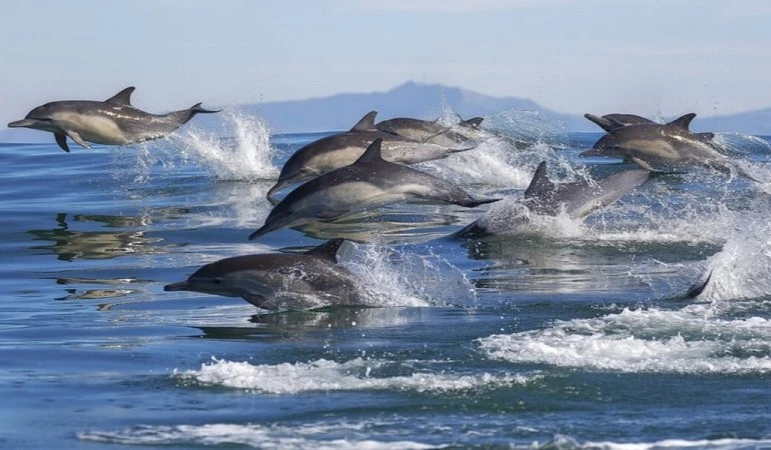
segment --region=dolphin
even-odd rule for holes
[[[337,264],[337,252],[344,239],[334,239],[303,253],[271,253],[247,255],[227,258],[205,265],[192,274],[186,281],[169,284],[164,287],[164,291],[191,291],[231,297],[240,297],[257,307],[270,310],[289,309],[312,309],[338,305],[353,306],[363,306],[362,295],[354,276],[345,268]]]
[[[579,156],[605,156],[618,157],[632,161],[650,171],[652,164],[671,166],[694,164],[706,165],[724,171],[729,171],[731,167],[726,156],[716,151],[709,141],[714,137],[714,133],[692,133],[688,128],[696,114],[689,113],[666,124],[648,123],[623,126],[614,129],[596,142],[592,149],[582,152]]]
[[[165,137],[187,122],[198,113],[215,113],[219,111],[205,109],[198,103],[187,109],[160,115],[152,114],[138,109],[131,105],[130,98],[136,87],[131,86],[124,89],[112,97],[104,101],[54,101],[35,108],[27,114],[25,119],[12,122],[7,125],[12,128],[24,127],[53,133],[57,144],[66,152],[70,151],[66,140],[67,136],[82,147],[91,148],[88,142],[110,145],[127,145]]]
[[[449,148],[436,144],[415,142],[395,134],[379,130],[375,126],[376,111],[370,111],[351,130],[319,139],[304,146],[291,155],[282,168],[277,183],[267,192],[267,198],[273,201],[277,192],[289,185],[305,181],[333,170],[353,163],[375,139],[381,138],[383,155],[387,161],[409,164],[444,158],[453,153],[464,151],[472,148]]]
[[[514,207],[515,217],[511,218],[511,211],[501,211],[502,215],[491,209],[488,213],[452,235],[461,238],[474,238],[497,233],[496,228],[501,229],[503,233],[515,231],[528,222],[530,214],[545,216],[556,216],[560,214],[566,214],[572,219],[582,218],[594,211],[605,207],[615,202],[627,193],[640,186],[656,173],[642,169],[626,170],[596,181],[583,180],[575,182],[556,184],[548,177],[546,161],[539,164],[529,185],[517,206],[525,209],[517,211]]]
[[[659,124],[651,119],[632,114],[619,113],[607,114],[600,117],[588,113],[583,116],[593,122],[609,133],[617,129],[628,125],[649,124]],[[693,133],[700,140],[708,141],[714,138],[714,133],[708,132],[701,133]],[[695,113],[691,113],[694,117],[695,117]]]
[[[410,198],[417,198],[455,204],[466,207],[473,207],[499,199],[475,199],[463,190],[448,182],[411,168],[387,161],[381,156],[382,139],[378,138],[374,140],[362,155],[352,164],[329,172],[303,184],[291,192],[273,208],[262,227],[249,236],[251,240],[283,227],[290,227],[313,221],[332,221],[357,212],[382,206]]]
[[[401,136],[414,141],[432,143],[452,148],[460,146],[467,147],[476,145],[473,135],[483,120],[483,117],[476,117],[451,126],[447,126],[437,122],[418,119],[401,117],[378,122],[375,126],[379,130]]]
[[[640,124],[655,124],[656,122],[641,116],[631,114],[619,113],[607,114],[600,117],[587,113],[583,116],[600,127],[607,132],[610,132],[618,128],[629,125]]]

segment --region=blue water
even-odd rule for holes
[[[697,168],[684,175],[656,178],[609,208],[578,222],[564,217],[534,222],[526,233],[466,242],[445,238],[492,208],[506,208],[506,201],[473,209],[424,203],[396,205],[336,224],[280,230],[251,243],[246,239],[271,211],[265,196],[289,153],[323,134],[273,135],[259,117],[223,113],[221,133],[212,135],[189,124],[170,138],[138,147],[61,150],[54,144],[0,144],[2,314],[0,320],[0,448],[122,448],[152,446],[167,448],[620,448],[770,448],[771,440],[771,199],[769,186]],[[228,256],[312,247],[333,236],[348,237],[339,258],[382,303],[379,308],[264,314],[240,299],[164,291],[162,285],[183,279],[203,264]],[[498,137],[467,153],[419,166],[480,196],[520,196],[539,161],[548,160],[552,176],[561,180],[603,176],[628,167],[618,163],[576,156],[600,135],[563,133],[557,124],[501,113],[487,122],[518,142],[516,149]],[[727,134],[717,136],[722,148],[758,179],[771,181],[770,139]],[[706,269],[714,272],[709,286],[696,303],[677,299]]]

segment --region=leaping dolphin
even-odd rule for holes
[[[617,113],[607,114],[600,117],[588,113],[583,116],[596,124],[609,133],[619,128],[630,125],[649,124],[659,124],[652,120],[638,115],[622,113]],[[693,133],[700,140],[708,141],[714,138],[715,134],[707,131],[702,133]],[[693,115],[691,119],[695,116],[695,112],[682,117]]]
[[[632,114],[619,113],[607,114],[600,117],[587,113],[583,116],[600,127],[607,132],[610,132],[618,128],[629,125],[640,124],[656,124],[653,120],[648,119],[644,117]]]
[[[104,101],[54,101],[35,108],[27,114],[25,119],[9,123],[8,128],[24,127],[53,133],[57,144],[66,152],[70,151],[67,142],[67,137],[83,147],[90,148],[89,142],[110,145],[127,145],[165,137],[187,122],[198,113],[215,113],[220,111],[203,109],[200,102],[187,109],[160,115],[152,114],[131,106],[130,97],[136,87],[131,86],[124,89],[112,97]]]
[[[648,123],[623,126],[614,129],[597,141],[592,149],[582,152],[579,156],[605,156],[618,157],[632,161],[648,170],[653,170],[651,166],[655,164],[667,166],[693,164],[706,165],[726,172],[732,168],[726,156],[716,151],[709,141],[714,137],[714,133],[692,133],[688,128],[696,114],[689,113],[666,124]]]
[[[345,268],[337,264],[337,252],[344,239],[334,239],[303,253],[286,254],[279,253],[256,254],[227,258],[205,265],[192,274],[186,281],[169,284],[164,287],[164,291],[192,291],[231,297],[240,297],[257,307],[270,310],[289,309],[312,309],[340,305],[352,306],[363,305],[362,296],[354,276]]]
[[[409,164],[444,158],[453,153],[468,150],[473,147],[463,148],[449,148],[436,144],[415,142],[395,134],[378,130],[375,126],[376,111],[371,111],[362,118],[351,130],[322,138],[306,145],[291,155],[282,168],[277,183],[267,192],[267,198],[273,201],[277,192],[289,185],[305,181],[352,163],[360,156],[375,139],[381,138],[383,157],[388,161]]]
[[[497,211],[493,208],[485,215],[452,235],[461,238],[474,238],[492,234],[502,234],[519,232],[528,221],[528,213],[546,216],[555,216],[559,214],[565,214],[574,219],[584,217],[594,211],[614,203],[624,195],[647,181],[653,172],[640,169],[622,171],[597,181],[582,180],[575,182],[556,184],[548,177],[546,161],[540,163],[529,185],[517,206],[524,207],[527,211],[514,211],[519,213],[512,220],[510,211]]]
[[[313,221],[332,221],[353,213],[386,205],[410,198],[426,199],[468,207],[473,207],[499,199],[475,199],[463,190],[448,182],[411,168],[387,161],[381,155],[382,139],[377,138],[353,164],[334,170],[305,183],[291,192],[273,208],[262,227],[249,236],[250,241],[276,229],[294,226]]]
[[[386,120],[376,123],[376,128],[382,131],[398,135],[417,142],[423,142],[441,145],[450,148],[461,147],[471,147],[477,144],[474,136],[479,134],[477,130],[483,119],[482,117],[475,117],[451,126],[444,125],[436,121],[429,121],[412,118],[401,117]]]

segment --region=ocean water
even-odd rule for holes
[[[486,122],[502,134],[471,151],[418,167],[459,184],[476,195],[507,197],[503,202],[472,209],[427,203],[399,204],[333,224],[280,230],[250,243],[247,238],[271,211],[265,195],[291,151],[327,133],[273,135],[260,117],[223,112],[219,132],[203,132],[192,122],[169,138],[136,147],[61,150],[54,144],[1,144],[0,281],[0,448],[165,448],[413,449],[444,448],[643,449],[771,449],[771,185],[702,169],[653,179],[612,206],[581,221],[563,217],[536,220],[516,233],[470,242],[447,237],[494,207],[499,218],[516,212],[512,199],[521,195],[539,161],[547,160],[551,176],[564,181],[603,176],[629,167],[616,162],[577,157],[600,133],[565,133],[558,124],[521,112],[501,112]],[[380,302],[376,308],[351,308],[266,314],[239,299],[163,290],[165,284],[184,279],[201,265],[230,255],[308,249],[331,237],[347,237],[339,259]],[[723,133],[716,138],[719,145],[757,179],[771,183],[771,146],[768,138]],[[697,302],[680,299],[691,283],[711,269],[713,279]]]

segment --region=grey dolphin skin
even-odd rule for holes
[[[165,137],[187,122],[198,113],[215,113],[220,111],[202,109],[200,102],[187,109],[160,115],[152,114],[138,109],[131,105],[130,98],[135,88],[129,86],[105,101],[55,101],[37,107],[28,113],[25,119],[9,123],[8,128],[24,127],[53,133],[57,143],[64,151],[69,152],[67,137],[83,147],[90,148],[89,142],[110,145],[126,145]]]
[[[378,130],[375,126],[376,111],[372,111],[367,114],[349,131],[328,136],[307,144],[291,155],[282,168],[277,183],[267,192],[267,198],[273,201],[277,192],[287,186],[308,180],[333,170],[353,163],[375,139],[381,138],[383,156],[387,161],[409,164],[444,158],[454,153],[471,149],[469,148],[449,148],[436,144],[415,142],[395,134]]]
[[[607,132],[610,132],[618,128],[629,125],[642,124],[656,124],[653,120],[648,119],[644,117],[632,114],[619,113],[607,114],[599,117],[588,113],[583,116],[600,127]]]
[[[632,114],[619,113],[607,114],[600,117],[586,113],[584,117],[601,127],[604,130],[609,133],[618,128],[630,125],[649,124],[659,124],[656,122],[644,117]],[[708,141],[714,138],[714,133],[708,132],[701,133],[693,133],[700,140]],[[691,116],[695,117],[695,113],[690,113],[684,117]]]
[[[433,143],[451,148],[462,147],[470,147],[478,144],[473,136],[484,118],[476,117],[450,126],[444,125],[435,121],[429,121],[412,118],[394,118],[379,122],[375,125],[377,129],[389,133],[395,134],[417,142]]]
[[[714,137],[714,133],[693,133],[689,130],[689,126],[696,114],[691,113],[685,115],[666,124],[660,124],[654,123],[629,125],[616,128],[598,140],[591,149],[583,152],[579,156],[605,156],[618,157],[635,162],[645,169],[652,170],[651,166],[655,164],[668,166],[675,165],[697,164],[709,166],[724,171],[730,170],[728,158],[716,151],[709,141]]]
[[[381,154],[382,139],[377,138],[353,164],[334,170],[305,183],[291,192],[273,208],[262,227],[249,236],[250,241],[276,229],[294,226],[313,221],[332,221],[353,213],[386,205],[410,198],[425,199],[455,204],[466,207],[473,207],[499,199],[475,199],[463,190],[448,182],[411,168],[384,160]]]
[[[627,193],[640,186],[655,174],[647,170],[639,169],[623,171],[593,182],[585,180],[575,182],[556,184],[548,177],[546,162],[541,162],[524,194],[521,204],[532,213],[545,216],[555,216],[563,212],[573,219],[584,217],[594,211],[605,207],[615,202]],[[474,238],[496,233],[491,222],[495,220],[489,216],[492,210],[488,215],[478,219],[452,235],[462,238]],[[523,223],[506,223],[504,233],[511,230],[516,230],[518,226],[526,223],[526,215],[519,218]]]
[[[164,291],[192,291],[231,297],[239,297],[260,308],[272,310],[312,309],[340,305],[350,306],[362,305],[362,297],[357,287],[358,283],[348,270],[337,264],[336,254],[344,239],[334,239],[303,253],[272,253],[247,255],[228,258],[205,265],[192,274],[186,281],[169,284],[164,287]]]

